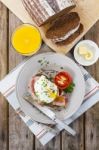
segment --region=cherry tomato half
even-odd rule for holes
[[[55,76],[54,81],[56,85],[57,85],[59,89],[66,89],[72,82],[72,78],[70,74],[66,72],[62,71],[64,72],[60,72]]]

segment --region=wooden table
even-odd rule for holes
[[[77,131],[78,136],[74,138],[66,134],[66,132],[63,132],[48,144],[44,147],[43,147],[30,131],[15,112],[8,104],[2,96],[0,96],[0,150],[99,150],[99,103],[96,105],[85,114],[72,124],[73,128]],[[15,28],[20,24],[21,24],[20,20],[14,16],[11,12],[9,12],[5,6],[0,3],[0,77],[1,79],[11,70],[20,62],[22,61],[23,57],[16,53],[13,49],[11,45],[11,35]],[[97,22],[91,30],[85,35],[84,39],[90,39],[94,41],[99,45],[99,22]],[[99,81],[99,60],[96,64],[91,67],[86,68],[97,81]]]

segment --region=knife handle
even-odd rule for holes
[[[75,136],[76,134],[75,130],[74,130],[69,126],[62,121],[57,118],[55,118],[54,121],[62,127],[71,135]]]
[[[44,114],[52,120],[56,122],[58,124],[70,134],[74,136],[76,135],[76,133],[72,128],[67,125],[62,121],[56,117],[55,113],[46,107],[44,107],[40,105],[39,105],[34,101],[33,100],[32,105],[33,105],[37,108]],[[29,101],[32,97],[31,96],[29,93],[26,94],[22,97],[26,100],[29,100],[27,101],[31,103],[31,101]]]

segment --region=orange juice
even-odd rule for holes
[[[39,30],[34,26],[28,24],[24,24],[20,26],[14,31],[14,33],[12,35],[12,44],[14,48],[15,48],[17,52],[21,53],[23,55],[31,55],[35,53],[40,49],[41,43],[42,39],[41,41],[41,36]]]

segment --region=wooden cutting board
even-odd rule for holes
[[[72,11],[77,11],[79,13],[81,20],[81,22],[84,26],[84,31],[75,41],[68,45],[62,46],[57,46],[50,41],[52,40],[48,40],[45,36],[46,28],[48,28],[48,26],[39,27],[39,29],[41,33],[43,39],[47,45],[55,51],[57,52],[66,53],[80,40],[82,36],[84,36],[89,29],[99,20],[99,0],[76,0],[77,7]],[[23,6],[22,1],[20,0],[0,0],[3,4],[4,4],[19,18],[23,23],[27,23],[34,24],[33,20],[32,20]]]

